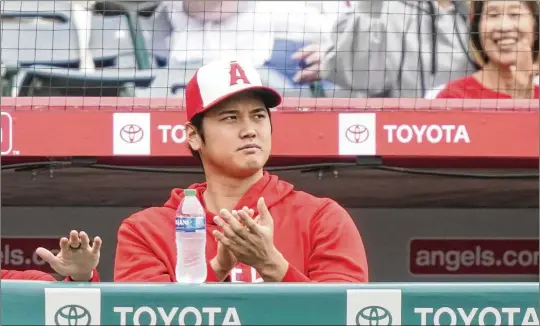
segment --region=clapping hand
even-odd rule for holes
[[[91,246],[90,240],[87,234],[84,232],[70,231],[69,239],[65,237],[61,238],[59,243],[60,251],[56,256],[50,251],[41,247],[36,250],[36,254],[40,256],[45,261],[59,274],[66,277],[68,276],[74,281],[88,281],[92,279],[93,275],[93,270],[98,266],[102,241],[99,237],[95,237]]]
[[[244,210],[238,211],[234,213],[224,209],[220,211],[220,215],[213,219],[222,230],[222,232],[216,230],[212,233],[216,239],[223,247],[227,249],[241,262],[254,267],[265,281],[280,281],[285,274],[288,268],[288,263],[274,245],[273,241],[274,227],[274,221],[262,197],[256,202],[259,214],[255,219]]]
[[[215,272],[217,277],[220,281],[223,281],[232,269],[237,265],[238,261],[237,259],[231,251],[219,241],[216,240],[217,244],[217,254],[215,258],[210,261],[212,268]],[[254,213],[253,209],[245,207],[241,210],[251,218],[253,217]],[[236,220],[241,221],[237,211],[233,210],[231,213]]]

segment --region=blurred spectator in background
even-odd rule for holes
[[[537,1],[474,1],[472,11],[473,16],[471,26],[471,49],[477,62],[482,66],[481,70],[469,76],[451,82],[438,94],[437,98],[457,98],[496,99],[513,98],[524,99],[539,98],[539,86],[533,81],[538,74],[539,46],[539,5]]]
[[[65,281],[82,282],[99,282],[99,276],[96,268],[99,263],[102,240],[98,237],[94,237],[92,245],[89,236],[84,232],[70,231],[69,239],[65,237],[60,239],[60,252],[56,255],[46,249],[41,247],[36,250],[36,254],[49,264],[54,271],[59,274],[66,277]],[[12,270],[1,270],[1,279],[22,280],[57,281],[49,274],[35,270],[18,271]]]
[[[149,44],[148,48],[161,66],[178,67],[184,66],[198,67],[205,63],[220,59],[235,58],[249,60],[258,68],[268,68],[282,75],[281,85],[274,85],[282,88],[284,83],[301,83],[319,80],[320,61],[322,44],[329,41],[329,32],[339,10],[336,8],[346,2],[310,1],[212,1],[187,0],[185,1],[163,1],[156,10],[151,25],[146,27]]]
[[[477,66],[468,54],[468,29],[467,25],[469,8],[465,1],[389,1],[373,0],[353,2],[353,10],[339,18],[332,33],[333,44],[323,61],[322,72],[323,76],[346,89],[351,89],[351,97],[423,97],[428,90],[475,71]]]

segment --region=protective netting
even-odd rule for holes
[[[107,240],[100,269],[103,281],[111,281],[117,226],[140,207],[162,206],[172,188],[185,188],[205,180],[204,171],[189,149],[183,103],[185,85],[200,66],[220,58],[249,60],[257,67],[263,82],[285,96],[284,105],[272,114],[272,154],[264,169],[316,197],[331,198],[347,209],[364,237],[374,281],[537,281],[538,261],[511,267],[483,266],[491,276],[472,276],[470,267],[444,271],[442,277],[436,263],[415,273],[415,253],[423,249],[452,254],[459,242],[447,244],[446,239],[473,239],[460,249],[465,258],[475,240],[498,239],[491,247],[496,252],[514,251],[518,239],[519,250],[537,258],[538,172],[538,1],[259,1],[22,1],[0,0],[1,14],[0,56],[2,189],[2,240],[4,248],[19,250],[21,235],[46,237],[26,243],[21,252],[33,253],[37,245],[55,247],[64,227],[80,227]],[[3,268],[34,268],[33,260],[13,261],[4,249]],[[34,324],[44,323],[39,313],[30,315]],[[418,238],[440,239],[417,246]],[[217,148],[232,138],[218,137]],[[12,317],[14,325],[25,320]],[[20,311],[6,308],[12,315]],[[453,100],[429,100],[439,97]],[[113,319],[101,323],[115,324]]]
[[[182,97],[186,82],[202,64],[221,58],[239,58],[251,61],[258,69],[265,84],[276,89],[289,98],[361,98],[365,97],[406,98],[538,98],[538,1],[286,1],[178,1],[146,2],[129,1],[115,2],[80,1],[8,1],[2,1],[1,26],[2,95],[18,97],[59,96],[160,98]]]

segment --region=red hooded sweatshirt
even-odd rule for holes
[[[437,96],[437,98],[442,99],[458,98],[459,99],[510,99],[513,97],[509,94],[503,93],[486,87],[482,84],[473,76],[469,75],[459,79],[449,82],[446,86]],[[538,85],[534,85],[533,99],[539,99],[540,89]]]
[[[368,282],[368,267],[363,243],[357,228],[348,213],[333,200],[325,198],[317,198],[304,192],[293,190],[293,186],[265,172],[263,177],[249,189],[236,205],[236,211],[245,206],[254,209],[257,217],[256,204],[258,199],[263,196],[274,221],[274,244],[289,263],[289,267],[282,282]],[[114,271],[114,282],[175,282],[176,251],[175,236],[175,212],[183,196],[183,189],[173,189],[170,198],[163,207],[152,207],[136,213],[124,220],[119,229]],[[208,273],[206,282],[218,282],[217,277],[208,262],[217,254],[217,244],[211,232],[218,227],[212,220],[217,213],[206,211],[207,235],[206,251]],[[252,267],[239,263],[225,281],[240,282],[260,282],[263,281]],[[196,189],[198,198],[205,207],[202,194],[206,189],[206,183],[192,185],[189,189]]]
[[[1,269],[1,280],[17,280],[40,281],[57,281],[50,274],[43,272],[35,270],[18,271],[12,270],[5,270]],[[90,282],[100,282],[98,271],[94,270],[93,276]],[[63,282],[68,282],[72,281],[68,276]]]

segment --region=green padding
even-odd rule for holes
[[[538,299],[539,291],[537,283],[451,283],[429,284],[424,283],[352,285],[294,284],[222,284],[188,285],[166,284],[79,284],[35,282],[1,281],[1,325],[161,325],[386,325],[538,325]]]

